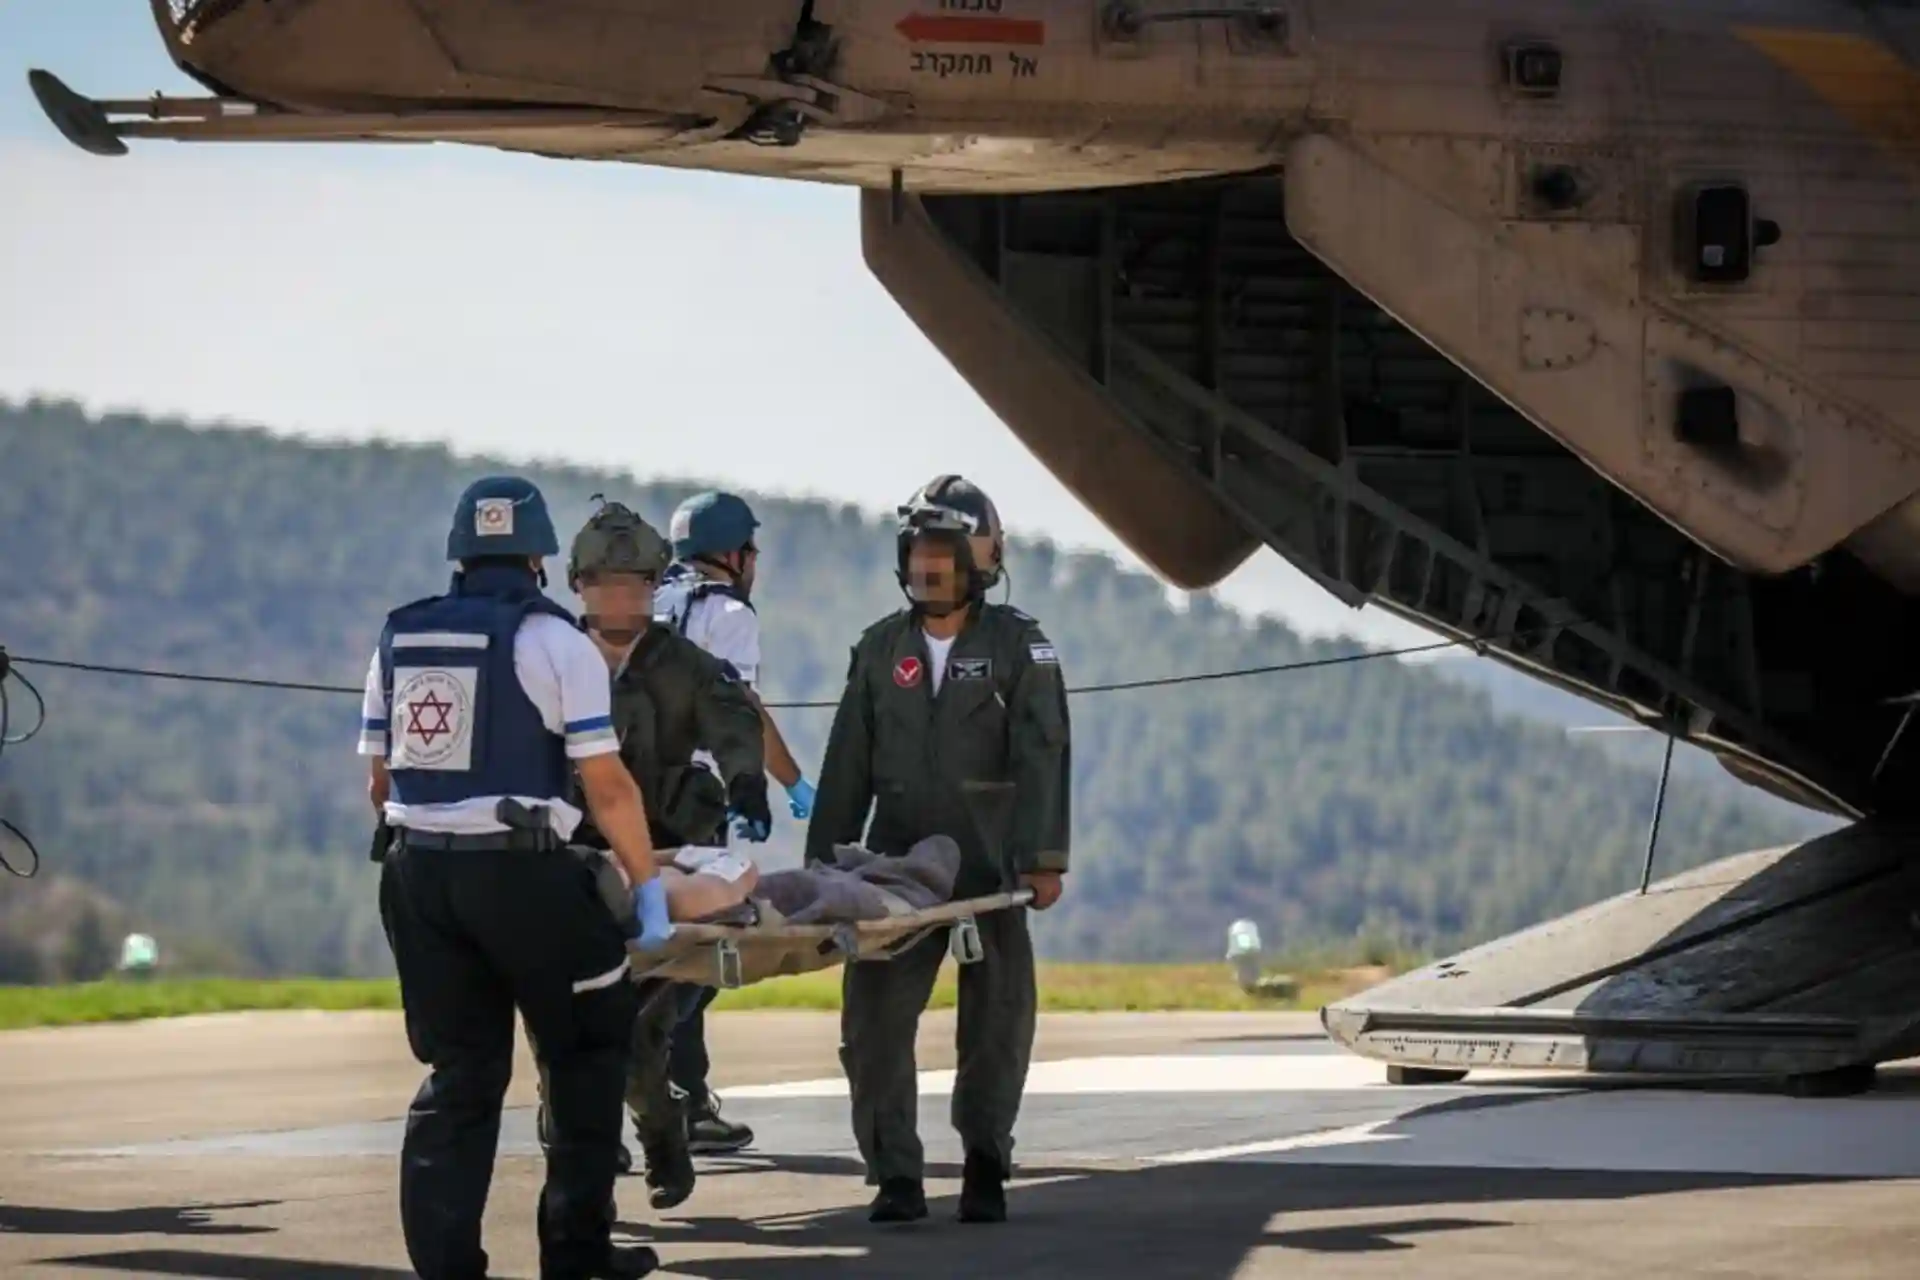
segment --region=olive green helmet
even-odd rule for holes
[[[577,591],[582,577],[596,573],[628,573],[645,575],[656,581],[671,562],[671,548],[661,534],[637,514],[622,504],[605,501],[573,539],[567,567],[569,588]]]

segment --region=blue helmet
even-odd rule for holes
[[[750,508],[741,498],[727,492],[709,491],[694,496],[681,504],[670,519],[669,533],[674,557],[682,560],[739,551],[752,543],[758,522]]]
[[[513,476],[492,476],[475,481],[461,495],[447,539],[447,560],[464,561],[488,556],[545,557],[559,554],[558,540],[542,493],[529,480]]]

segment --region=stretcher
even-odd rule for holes
[[[770,979],[834,967],[850,961],[888,961],[939,928],[951,926],[950,948],[957,964],[977,963],[984,955],[975,919],[988,913],[1028,905],[1033,891],[1023,890],[963,899],[916,911],[898,901],[896,911],[881,919],[813,924],[789,924],[767,902],[751,899],[741,919],[675,923],[672,939],[661,949],[643,952],[636,942],[629,942],[629,977],[639,983],[667,980],[732,990]]]

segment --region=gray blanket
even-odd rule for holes
[[[835,863],[761,874],[753,897],[768,904],[793,924],[835,923],[882,919],[899,912],[900,905],[913,912],[943,905],[951,899],[962,855],[956,842],[948,836],[934,836],[916,843],[904,856],[886,856],[852,845],[835,845]]]

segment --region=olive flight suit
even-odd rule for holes
[[[953,643],[937,696],[927,668],[930,658],[918,617],[906,609],[869,627],[854,647],[846,687],[831,727],[807,839],[807,861],[831,862],[834,843],[861,843],[875,852],[898,855],[935,833],[953,837],[964,855],[954,897],[983,896],[1016,887],[1019,873],[1067,871],[1070,797],[1070,722],[1061,670],[1052,644],[1033,619],[1013,608],[978,603]],[[847,964],[844,972],[841,1057],[850,1087],[855,1132],[870,1184],[922,1177],[924,1156],[917,1130],[916,1030],[947,949],[948,930],[942,928],[891,961]],[[972,1161],[984,1161],[1003,1181],[1011,1176],[1014,1126],[1024,1091],[1036,1021],[1034,958],[1025,909],[985,913],[977,921],[984,957],[959,969],[958,1063],[950,1117]],[[991,857],[996,840],[979,829],[962,789],[963,782],[1013,782],[1015,789],[1000,862]]]
[[[660,850],[711,843],[715,832],[724,828],[730,791],[744,778],[764,788],[764,742],[759,711],[733,668],[664,626],[649,626],[612,679],[612,717],[622,761],[639,786],[654,846]],[[626,1099],[646,1148],[652,1149],[656,1136],[683,1128],[685,1119],[669,1088],[668,1051],[681,993],[677,988],[647,1002],[636,1021],[629,1059]],[[589,818],[582,820],[574,844],[600,850],[608,845]],[[721,778],[692,762],[695,751],[705,749],[720,768]]]

